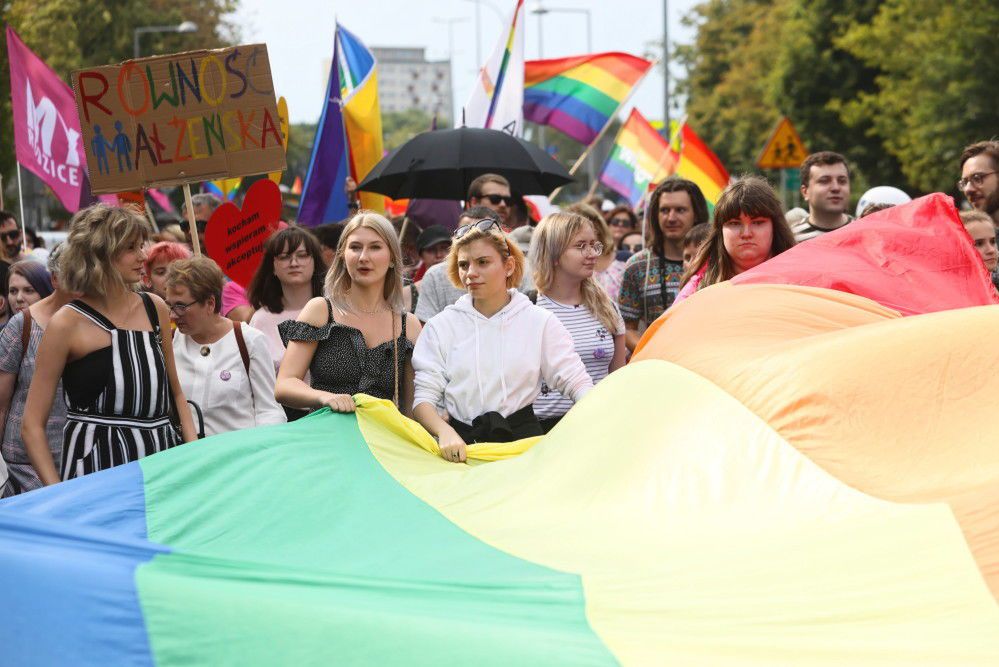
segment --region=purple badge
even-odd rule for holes
[[[604,348],[597,348],[592,352],[594,359],[603,359],[607,357],[607,350]]]
[[[223,381],[228,381],[231,379],[231,375],[229,371],[227,370],[222,370],[220,373],[220,379]]]

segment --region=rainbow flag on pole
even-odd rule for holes
[[[719,159],[686,122],[683,122],[677,137],[679,143],[678,152],[673,149],[676,165],[675,174],[698,184],[712,211],[722,191],[727,185],[730,179],[729,174]]]
[[[626,198],[632,206],[637,206],[648,190],[650,184],[655,183],[667,177],[673,172],[677,157],[667,141],[655,130],[637,109],[633,109],[618,134],[609,157],[600,176],[600,182]]]
[[[525,63],[524,100],[524,118],[532,122],[552,127],[583,144],[588,145],[596,139],[652,67],[653,62],[626,53],[609,52],[568,58],[529,61]]]
[[[462,117],[456,119],[455,127],[462,126],[500,130],[517,137],[523,135],[524,17],[524,0],[517,0],[509,22],[510,27],[502,33],[488,61],[482,65],[470,96],[462,111]]]

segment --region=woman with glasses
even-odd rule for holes
[[[596,259],[594,271],[592,276],[598,285],[602,287],[610,298],[616,302],[621,288],[626,261],[618,259],[612,232],[601,213],[594,207],[578,201],[562,210],[566,212],[579,215],[586,219],[602,249],[601,253]],[[533,259],[531,265],[533,267]]]
[[[531,262],[538,291],[537,305],[553,314],[565,327],[572,339],[574,349],[581,359],[593,385],[625,364],[624,322],[613,301],[594,277],[596,263],[604,249],[592,222],[579,214],[560,212],[547,216],[538,224],[533,240]],[[543,381],[540,394],[534,402],[534,410],[546,434],[572,406],[574,402]]]
[[[29,457],[42,483],[48,485],[133,461],[195,438],[193,423],[175,370],[168,309],[158,297],[134,291],[141,275],[148,229],[144,219],[128,208],[98,204],[79,211],[71,221],[67,246],[60,259],[59,283],[68,292],[81,295],[52,316],[38,349],[36,366],[25,409],[21,434]],[[45,431],[60,376],[67,399],[68,411],[63,443],[61,475],[55,468]],[[177,434],[171,418],[178,419],[181,433]]]
[[[456,229],[448,261],[448,272],[452,282],[469,293],[428,321],[414,351],[415,386],[414,417],[439,441],[442,457],[453,462],[466,461],[466,442],[505,442],[542,434],[542,428],[532,408],[542,381],[576,403],[592,388],[592,382],[563,324],[550,312],[537,306],[516,289],[524,272],[525,258],[514,242],[508,240],[495,220],[479,220]],[[443,406],[449,418],[442,417],[437,406]]]
[[[280,332],[289,347],[279,370],[275,391],[278,401],[291,408],[312,409],[328,407],[337,412],[354,411],[353,394],[362,393],[391,401],[407,415],[412,398],[413,377],[411,359],[414,344],[420,332],[419,320],[404,309],[402,275],[403,269],[400,243],[391,222],[380,214],[361,211],[348,222],[341,235],[331,269],[326,276],[324,297],[310,300],[296,320],[280,324]]]
[[[247,290],[248,301],[256,309],[248,324],[265,335],[275,368],[279,367],[286,350],[278,330],[279,323],[296,319],[308,301],[323,294],[323,281],[326,271],[318,241],[308,230],[295,226],[290,226],[273,234],[264,245],[264,256]]]
[[[194,258],[173,262],[166,277],[167,305],[177,328],[173,343],[178,374],[185,396],[200,407],[204,418],[204,433],[209,436],[245,428],[287,422],[286,415],[274,397],[275,370],[266,339],[260,331],[223,317],[220,313],[223,274],[215,262],[207,258]]]

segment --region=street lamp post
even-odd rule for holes
[[[143,34],[158,33],[178,33],[183,34],[196,32],[199,28],[194,22],[188,21],[184,21],[178,25],[158,26],[146,26],[135,28],[133,32],[133,58],[140,58],[140,36]]]
[[[448,50],[449,72],[451,80],[449,87],[453,92],[454,78],[454,63],[453,58],[454,48],[453,27],[455,24],[467,21],[468,19],[464,17],[446,19],[436,18],[432,19],[435,23],[446,24],[448,32]],[[453,113],[453,98],[450,106]]]
[[[584,14],[586,18],[587,34],[587,54],[593,53],[591,13],[589,9],[556,7],[547,7],[542,4],[541,0],[537,0],[533,5],[530,12],[538,16],[539,58],[543,58],[542,49],[542,19],[545,14],[553,13],[574,14]],[[591,183],[596,177],[595,172],[596,168],[592,154],[587,160],[587,168]],[[544,126],[540,126],[539,136],[543,149],[545,140]]]

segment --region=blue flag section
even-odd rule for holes
[[[347,149],[341,94],[341,84],[338,65],[339,59],[338,48],[335,44],[323,111],[317,127],[313,148],[300,202],[298,217],[299,224],[307,226],[317,226],[325,223],[343,220],[348,214],[348,200],[345,187],[348,174]]]

